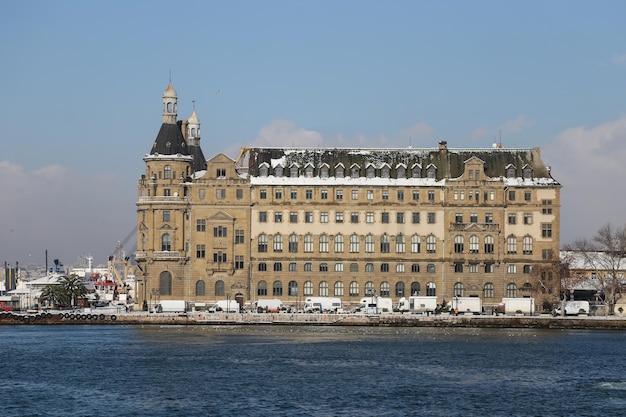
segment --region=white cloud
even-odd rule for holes
[[[285,147],[309,147],[324,146],[324,141],[322,135],[315,131],[296,128],[292,122],[285,120],[275,120],[268,126],[262,127],[252,146]]]
[[[613,58],[613,62],[619,64],[625,64],[626,62],[626,54],[622,53],[623,54],[615,54]]]
[[[569,243],[579,236],[592,237],[601,226],[609,222],[617,226],[623,226],[626,222],[624,211],[626,204],[626,193],[624,193],[624,182],[626,172],[626,115],[624,117],[589,128],[583,126],[570,128],[557,135],[543,150],[542,160],[553,167],[552,173],[555,179],[563,185],[562,194],[561,243]]]
[[[427,147],[432,146],[432,139],[434,130],[427,122],[420,122],[400,132],[398,141],[401,145],[399,146],[408,146],[409,144],[414,147]]]
[[[483,139],[492,136],[490,139],[499,140],[500,134],[503,133],[514,134],[519,133],[534,125],[534,122],[527,119],[526,115],[520,114],[514,118],[506,121],[499,127],[480,127],[475,129],[472,133],[472,138],[477,139]]]

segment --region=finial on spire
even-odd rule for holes
[[[192,100],[192,110],[195,111],[195,106],[196,100]]]

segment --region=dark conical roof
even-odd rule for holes
[[[203,171],[207,169],[207,163],[200,146],[191,145],[187,148],[189,148],[190,155],[192,155],[194,159],[193,164],[193,172]]]
[[[179,154],[186,155],[190,155],[190,152],[178,124],[163,123],[151,150],[150,154],[173,155]]]

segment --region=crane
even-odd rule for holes
[[[124,296],[119,299],[126,298],[127,303],[134,294],[130,293],[134,289],[129,281],[134,281],[134,267],[131,262],[131,257],[126,257],[124,249],[124,245],[136,234],[137,228],[136,225],[127,236],[122,241],[118,241],[115,251],[109,256],[108,264],[109,276],[116,281],[118,289],[118,293]]]

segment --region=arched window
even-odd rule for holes
[[[360,249],[359,236],[355,233],[350,236],[350,253],[359,253]]]
[[[298,294],[298,285],[296,281],[289,281],[288,286],[288,296],[297,296]]]
[[[436,296],[436,284],[433,282],[428,282],[427,285],[427,296]]]
[[[385,281],[381,283],[380,290],[380,296],[384,297],[388,297],[390,294],[390,284],[387,282]]]
[[[417,263],[413,263],[411,266],[411,272],[414,273],[419,273],[420,271],[420,265]]]
[[[321,281],[319,285],[319,296],[327,296],[329,295],[328,290],[329,292],[329,287],[328,282],[324,281]]]
[[[319,252],[322,253],[328,253],[329,251],[329,240],[328,235],[324,234],[321,234],[319,240]]]
[[[225,288],[224,281],[220,280],[219,280],[215,282],[215,296],[224,296],[225,294]]]
[[[456,282],[454,285],[454,297],[463,297],[464,293],[464,288],[463,283],[459,282]]]
[[[531,236],[525,236],[523,239],[523,254],[532,254],[533,252],[533,240]]]
[[[420,253],[421,249],[421,240],[419,235],[415,234],[411,236],[411,253]]]
[[[396,253],[405,253],[405,239],[404,235],[400,234],[396,236]]]
[[[365,293],[363,293],[367,296],[371,296],[375,294],[375,290],[374,283],[370,281],[367,281],[365,285]]]
[[[380,252],[383,253],[390,253],[389,237],[387,234],[383,234],[381,237],[380,242]]]
[[[162,235],[161,244],[161,250],[164,251],[170,251],[171,249],[171,238],[169,234],[167,233],[166,233]]]
[[[426,240],[427,249],[427,253],[436,253],[436,237],[432,234],[428,236]]]
[[[485,237],[484,242],[484,252],[488,254],[494,253],[494,240],[493,236],[489,235]]]
[[[304,252],[307,253],[311,253],[313,252],[314,240],[313,235],[309,233],[310,234],[305,235],[304,240]]]
[[[310,281],[305,281],[304,283],[303,290],[304,296],[312,296],[313,294],[313,283]]]
[[[260,296],[267,296],[267,283],[264,281],[259,281],[257,291],[257,295]]]
[[[517,252],[517,238],[514,236],[509,236],[507,239],[507,253],[512,254],[518,253]]]
[[[298,251],[298,236],[294,233],[292,233],[289,237],[289,252],[292,253],[297,253]]]
[[[195,292],[196,296],[205,296],[205,282],[201,280],[197,280],[195,288],[196,286]]]
[[[368,234],[365,238],[365,252],[368,253],[374,253],[375,243],[375,239],[373,235],[372,234]]]
[[[483,293],[483,297],[486,298],[493,298],[494,296],[494,287],[493,283],[489,282],[488,282],[484,284]]]
[[[374,272],[374,267],[373,263],[366,263],[365,268],[365,272]]]
[[[274,252],[282,252],[283,250],[283,242],[282,235],[279,233],[278,233],[274,235],[273,240],[273,248]]]
[[[258,252],[267,252],[268,250],[268,242],[267,235],[263,234],[260,234],[258,238]]]
[[[418,282],[412,282],[411,285],[410,289],[411,293],[410,295],[415,296],[419,296],[420,294],[420,283]]]
[[[397,282],[395,288],[395,296],[398,297],[403,297],[405,294],[405,286],[404,282]]]
[[[357,281],[352,281],[350,284],[349,288],[349,292],[351,297],[355,296],[359,296],[359,285]]]
[[[506,287],[506,297],[509,298],[516,298],[517,296],[517,287],[515,283],[508,283]]]
[[[334,285],[334,296],[341,297],[344,295],[344,287],[343,282],[339,281],[336,281]]]
[[[343,253],[344,251],[344,238],[342,234],[337,234],[334,239],[334,249],[335,253]]]
[[[479,237],[475,235],[471,235],[469,239],[469,252],[475,254],[479,252]]]
[[[273,296],[282,296],[283,291],[282,282],[277,280],[273,282]]]
[[[457,253],[463,253],[464,251],[464,240],[463,236],[460,235],[456,235],[454,239],[454,252]]]
[[[159,276],[159,294],[162,296],[168,296],[172,294],[172,274],[168,271],[162,271]]]

